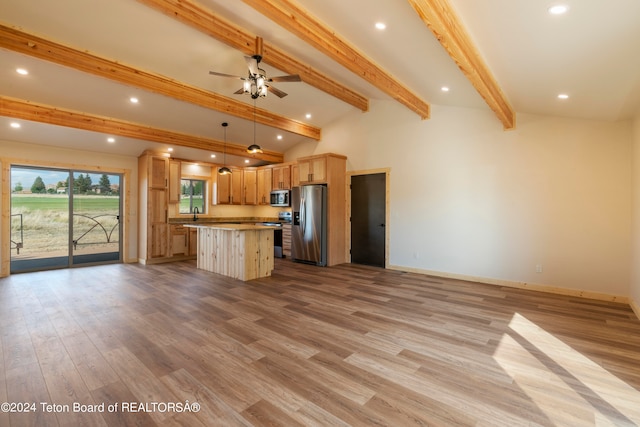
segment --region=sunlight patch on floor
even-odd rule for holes
[[[596,425],[601,426],[640,425],[640,392],[610,373],[594,362],[516,312],[509,325],[511,331],[503,336],[493,355],[494,359],[505,370],[528,397],[551,419],[572,425]]]

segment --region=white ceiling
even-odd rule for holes
[[[555,2],[524,0],[449,0],[516,113],[530,113],[612,121],[629,119],[640,110],[640,0],[559,0],[571,8],[564,16],[550,16],[546,10]],[[135,0],[3,0],[0,23],[38,36],[198,87],[253,105],[249,95],[234,95],[240,81],[208,75],[209,69],[238,76],[247,73],[243,54]],[[299,0],[299,4],[425,101],[434,104],[489,109],[406,0]],[[165,129],[223,140],[222,121],[229,122],[227,141],[248,146],[254,140],[253,122],[244,120],[0,48],[0,95],[111,117]],[[391,98],[240,1],[200,0],[201,4],[372,100]],[[21,129],[10,128],[9,123],[16,120],[3,116],[0,110],[0,139],[62,146],[100,152],[136,155],[148,148],[167,149],[166,145],[120,137],[113,144],[106,143],[106,135],[21,120]],[[257,101],[257,107],[322,128],[355,108],[304,83],[277,83],[277,87],[290,95],[281,99],[272,95]],[[257,142],[267,149],[283,152],[306,138],[258,124],[256,130]],[[211,152],[175,147],[175,157],[208,160]],[[265,64],[261,64],[269,76],[287,74]],[[378,20],[387,23],[387,30],[379,31],[373,27]],[[20,76],[15,71],[19,66],[29,70],[29,76]],[[129,96],[137,96],[141,102],[135,106],[128,102]],[[244,159],[227,156],[227,162],[238,164]],[[571,95],[566,101],[557,100],[559,92]],[[447,94],[440,90],[442,85],[452,88]]]

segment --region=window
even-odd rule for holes
[[[199,213],[205,213],[205,185],[206,181],[193,179],[181,179],[180,214],[190,214],[195,212],[195,208],[197,208]]]

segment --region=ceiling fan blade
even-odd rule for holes
[[[238,90],[233,93],[235,94],[243,94],[244,92],[244,88],[242,88],[238,89]]]
[[[295,74],[296,75],[286,75],[273,77],[268,79],[268,81],[279,82],[298,82],[302,81],[299,75]]]
[[[272,93],[280,98],[282,98],[288,95],[288,94],[272,86],[268,86],[268,90]]]
[[[245,60],[249,69],[250,73],[255,76],[259,74],[258,62],[257,58],[253,57],[245,56]]]
[[[235,78],[239,79],[244,80],[244,78],[239,76],[231,75],[223,73],[221,73],[213,71],[209,71],[209,74],[212,75],[224,77]]]

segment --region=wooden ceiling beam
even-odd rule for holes
[[[488,105],[492,109],[503,124],[505,129],[513,129],[515,125],[515,113],[493,76],[489,69],[476,49],[472,40],[447,0],[408,0],[411,5],[423,21],[429,28],[441,44]]]
[[[0,24],[0,47],[5,48],[31,56],[106,78],[121,83],[147,90],[183,101],[252,121],[254,120],[254,106],[156,74],[137,69],[133,67],[50,41]],[[321,139],[321,132],[320,128],[270,112],[264,109],[256,108],[256,122],[317,140]]]
[[[143,125],[135,123],[46,105],[8,97],[0,96],[0,115],[14,118],[96,132],[144,140],[148,141],[209,151],[224,152],[229,155],[247,157],[246,146],[198,136]],[[251,156],[257,159],[272,163],[282,163],[284,159],[284,154],[274,151],[266,150]]]
[[[321,52],[384,92],[416,113],[423,119],[429,118],[430,112],[429,104],[422,100],[416,95],[352,46],[342,39],[333,31],[318,21],[310,14],[289,0],[242,0],[247,4],[265,16],[269,18],[317,49]]]
[[[188,0],[136,0],[161,12],[248,55],[256,54],[256,35],[222,18],[198,3]],[[268,42],[263,42],[262,62],[269,64],[289,74],[298,74],[304,82],[363,111],[368,111],[369,105],[368,99],[298,60],[289,54]]]

